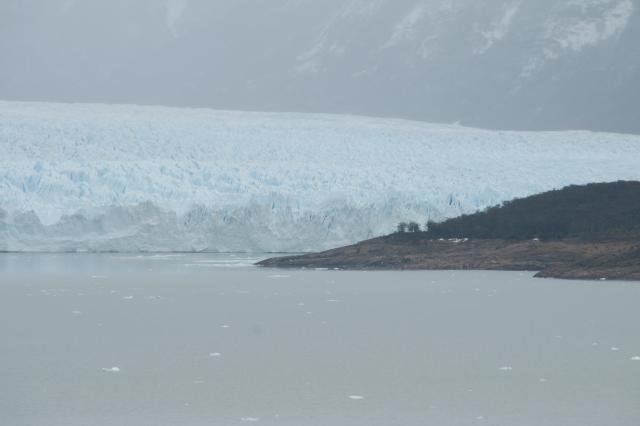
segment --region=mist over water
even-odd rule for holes
[[[255,259],[245,255],[92,255],[5,255],[0,256],[0,344],[1,362],[0,411],[4,423],[12,425],[223,425],[253,423],[272,425],[393,425],[607,425],[636,426],[640,417],[640,360],[638,332],[640,287],[637,283],[534,280],[531,273],[489,272],[360,272],[262,269],[250,266]]]

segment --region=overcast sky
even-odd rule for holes
[[[640,133],[640,6],[636,0],[261,0],[1,0],[0,5],[0,99],[11,100],[156,104],[250,110],[330,112],[399,117],[504,129],[557,129],[578,128]]]

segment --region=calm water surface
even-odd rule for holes
[[[474,272],[391,272],[281,271],[251,267],[254,258],[244,255],[24,255],[0,254],[0,424],[13,426],[138,425],[423,425],[640,426],[640,287],[640,283],[534,280],[531,273]]]

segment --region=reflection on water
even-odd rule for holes
[[[640,425],[640,309],[640,283],[538,280],[525,273],[475,272],[367,272],[274,270],[251,267],[257,258],[241,254],[232,255],[0,254],[0,423],[10,425],[228,425],[250,423],[273,425],[630,425]]]

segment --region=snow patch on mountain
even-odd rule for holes
[[[395,25],[394,31],[390,38],[382,47],[383,49],[395,46],[402,40],[413,40],[416,36],[416,32],[415,27],[423,18],[425,14],[425,4],[417,4],[414,8]]]
[[[589,48],[595,48],[608,41],[618,37],[623,33],[635,11],[635,6],[631,0],[574,0],[564,3],[560,3],[552,9],[551,16],[544,24],[539,43],[542,47],[531,52],[528,57],[521,71],[520,78],[526,79],[538,73],[551,61],[556,60],[570,53],[579,53]]]
[[[492,22],[489,29],[481,31],[480,34],[483,38],[481,45],[475,48],[474,51],[475,55],[483,54],[487,51],[497,42],[501,41],[509,32],[514,18],[519,10],[522,3],[521,1],[510,3],[508,3],[503,6],[503,12],[496,20]]]
[[[400,220],[435,221],[473,211],[513,198],[573,184],[624,179],[640,180],[640,136],[579,132],[500,132],[400,120],[349,116],[236,112],[155,107],[0,102],[0,250],[97,251],[302,251],[323,249],[390,232]]]
[[[606,0],[596,1],[575,1],[558,7],[556,11],[557,16],[547,23],[545,38],[554,41],[555,45],[551,45],[544,51],[547,58],[554,59],[558,57],[562,51],[580,52],[584,48],[595,46],[604,41],[620,34],[626,27],[628,21],[634,11],[634,6],[631,0],[625,0],[613,2]],[[567,10],[576,7],[580,7],[582,11],[582,16],[579,14],[567,15]],[[594,9],[603,9],[598,13],[594,13]]]
[[[166,5],[166,23],[169,30],[173,38],[176,39],[180,37],[178,29],[178,25],[188,5],[188,0],[167,0]]]

